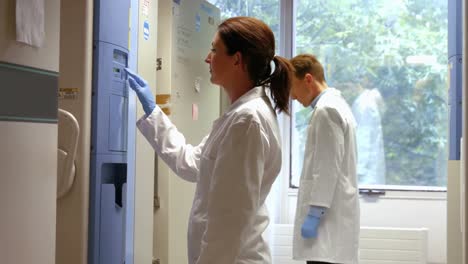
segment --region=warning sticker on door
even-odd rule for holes
[[[76,100],[78,95],[78,88],[59,88],[58,97],[59,100],[63,99],[68,100]]]

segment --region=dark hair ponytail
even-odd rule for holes
[[[292,77],[293,68],[291,63],[285,58],[278,56],[274,56],[273,61],[275,64],[275,69],[273,73],[270,78],[270,88],[271,96],[275,104],[275,110],[289,114],[289,100]]]
[[[275,48],[275,40],[274,35],[270,28],[263,21],[250,17],[234,17],[227,19],[218,26],[218,33],[223,42],[226,46],[228,54],[231,55],[239,51],[245,59],[248,73],[250,78],[256,87],[261,85],[270,86],[271,96],[275,105],[275,110],[289,114],[289,95],[291,84],[293,68],[289,61],[282,57],[274,56]],[[275,63],[274,71],[271,75],[271,68],[270,64],[271,60]]]

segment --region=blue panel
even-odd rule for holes
[[[449,160],[460,160],[460,141],[462,130],[462,61],[463,36],[462,31],[463,24],[462,17],[462,0],[448,0],[448,46],[449,72],[450,81],[449,86]]]
[[[130,0],[95,0],[94,11],[94,40],[104,42],[111,43],[119,46],[127,51],[128,51],[129,30],[129,16]]]
[[[109,151],[127,151],[127,129],[128,131],[127,116],[128,107],[127,97],[115,94],[111,94],[110,97],[109,112],[110,110],[109,127],[109,143]]]
[[[127,133],[127,116],[126,112],[128,108],[128,89],[125,79],[124,69],[127,65],[127,53],[118,46],[106,43],[98,42],[96,45],[94,54],[93,83],[93,94],[92,133],[92,152],[99,154],[124,154],[117,152],[126,151],[127,147],[126,138],[116,138],[116,128],[122,137],[126,137]],[[123,124],[116,124],[117,120],[121,120]],[[115,96],[120,98],[116,101]]]
[[[449,0],[448,3],[448,57],[450,58],[455,55],[462,55],[462,25],[463,27],[462,18],[462,0]]]
[[[124,224],[124,207],[117,206],[114,202],[116,194],[116,189],[113,183],[101,184],[101,206],[100,210],[102,215],[100,225],[100,254],[98,263],[103,264],[124,263],[124,244],[125,239]]]
[[[128,131],[129,121],[134,127],[135,121],[135,95],[130,96],[133,102],[129,103],[129,94],[124,70],[128,65],[129,49],[129,19],[130,5],[132,1],[132,24],[137,30],[138,8],[138,0],[94,0],[93,74],[92,107],[92,125],[90,187],[88,264],[96,264],[133,263],[134,170],[135,154],[135,129]],[[136,30],[132,33],[133,47],[136,48]],[[127,150],[132,154],[130,164],[127,164]],[[133,142],[132,146],[128,146],[128,141]]]
[[[460,160],[460,140],[462,132],[462,56],[461,55],[450,58],[449,63],[449,71],[450,76],[449,91],[449,120],[450,125],[449,130],[449,160]]]
[[[90,214],[89,223],[88,264],[107,264],[118,262],[100,262],[101,255],[110,254],[102,251],[107,247],[102,245],[102,241],[107,241],[117,235],[111,234],[107,231],[102,231],[101,223],[110,222],[122,222],[121,216],[115,212],[122,212],[117,209],[111,213],[109,208],[115,207],[120,208],[125,208],[126,203],[124,199],[126,191],[124,187],[128,177],[127,172],[126,156],[121,155],[91,155],[90,193],[89,210]],[[114,191],[111,198],[109,193],[102,193],[103,189],[109,190],[104,185],[109,185],[116,186],[122,186],[120,194]],[[120,233],[124,226],[117,227],[114,225],[115,232]],[[116,202],[120,196],[124,206],[119,206]],[[125,235],[119,234],[119,237]]]

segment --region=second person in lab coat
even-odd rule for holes
[[[294,227],[293,254],[294,259],[307,261],[308,264],[321,263],[358,264],[359,219],[360,215],[356,174],[356,148],[355,129],[356,123],[351,110],[339,91],[334,88],[328,87],[325,81],[323,67],[313,55],[304,54],[294,57],[291,61],[294,68],[293,86],[291,90],[292,98],[300,102],[303,106],[312,108],[312,114],[307,130],[307,137],[304,154],[303,170],[301,174]]]
[[[136,74],[129,72],[129,86],[136,91],[147,115],[138,121],[137,126],[158,154],[171,168],[180,177],[196,183],[196,191],[190,215],[188,234],[188,264],[235,264],[239,263],[260,264],[271,263],[271,256],[267,245],[261,236],[270,221],[265,206],[266,197],[281,168],[281,147],[279,130],[276,118],[276,111],[288,112],[292,65],[285,59],[274,55],[275,49],[275,40],[271,29],[260,20],[248,17],[234,17],[226,20],[218,26],[218,30],[213,39],[211,49],[205,60],[211,74],[211,82],[224,88],[230,98],[231,106],[221,117],[214,122],[210,134],[197,146],[186,144],[184,137],[155,103],[147,83]],[[271,91],[272,104],[267,95]]]

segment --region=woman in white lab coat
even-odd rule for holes
[[[307,137],[304,154],[303,168],[300,180],[294,228],[293,253],[294,259],[307,261],[308,264],[358,264],[358,245],[360,220],[359,201],[356,174],[356,146],[355,131],[356,123],[351,110],[339,91],[334,88],[328,87],[325,81],[323,67],[313,55],[303,54],[295,57],[291,60],[295,70],[291,92],[292,98],[298,100],[303,106],[312,108],[312,114],[307,130]]]
[[[271,263],[270,253],[267,245],[261,236],[270,221],[264,203],[268,193],[281,168],[281,154],[280,137],[275,110],[287,112],[289,107],[290,73],[292,68],[287,60],[274,55],[275,47],[274,35],[269,27],[259,20],[247,17],[234,17],[226,20],[220,24],[212,42],[212,47],[205,60],[209,67],[211,82],[224,88],[231,101],[231,106],[221,117],[214,122],[210,134],[204,138],[198,146],[192,146],[185,143],[185,139],[168,118],[155,104],[147,83],[136,74],[129,72],[129,84],[137,93],[147,115],[138,121],[137,126],[159,155],[177,175],[191,182],[196,182],[196,191],[189,220],[188,241],[188,263],[193,264],[238,264],[260,264]],[[272,106],[267,94],[268,90],[275,104]]]

